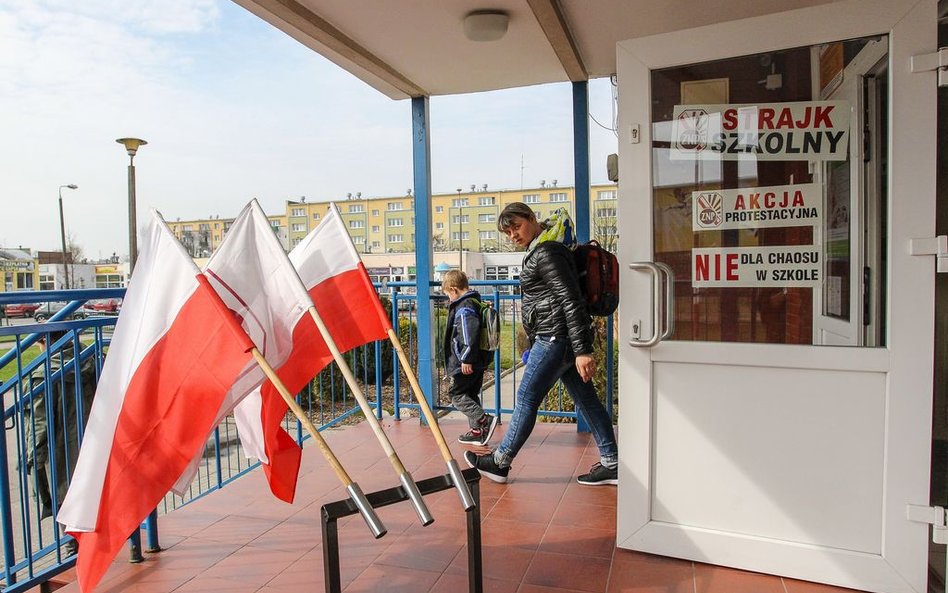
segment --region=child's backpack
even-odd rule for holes
[[[616,311],[619,301],[619,265],[616,256],[600,246],[597,241],[593,240],[586,243],[578,245],[573,252],[579,278],[580,288],[587,304],[587,309],[590,315],[597,316],[607,316]]]
[[[480,350],[493,352],[499,349],[500,341],[500,320],[498,311],[494,308],[491,302],[477,301],[480,312],[480,323],[479,346]]]

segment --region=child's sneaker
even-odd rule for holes
[[[479,429],[471,429],[466,433],[458,437],[458,442],[462,444],[473,445],[483,445],[483,431]]]
[[[485,414],[480,423],[481,427],[480,431],[482,438],[479,444],[484,445],[488,444],[499,422],[499,418],[490,414]]]
[[[501,467],[496,464],[493,457],[493,453],[488,453],[484,455],[477,455],[471,451],[464,452],[464,459],[469,467],[477,469],[481,475],[497,483],[506,483],[510,469],[509,467]]]

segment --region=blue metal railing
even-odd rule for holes
[[[125,289],[79,290],[0,293],[0,308],[7,304],[67,301],[67,305],[43,324],[26,321],[19,325],[0,325],[0,392],[4,405],[5,438],[0,439],[0,536],[3,546],[0,593],[26,591],[74,565],[75,556],[65,554],[65,544],[71,541],[50,518],[44,518],[37,490],[37,477],[25,461],[30,454],[35,460],[37,451],[28,451],[27,431],[37,428],[32,406],[41,396],[49,411],[63,405],[64,399],[55,400],[56,388],[63,392],[67,376],[81,377],[86,363],[98,379],[117,317],[81,309],[86,300],[123,298]],[[379,419],[382,415],[388,401],[397,420],[405,409],[418,410],[394,350],[386,341],[368,344],[346,353],[347,359]],[[156,510],[162,515],[221,488],[260,465],[245,457],[233,419],[227,417],[209,438],[199,473],[183,497],[169,493]],[[520,298],[517,281],[472,281],[472,285],[503,314],[504,350],[494,354],[493,412],[499,416],[512,412],[520,359],[517,344]],[[333,364],[318,375],[297,398],[320,430],[352,420],[361,412]],[[394,328],[414,365],[417,355],[416,296],[412,281],[387,284]],[[613,339],[611,318],[606,330],[606,400],[609,411],[613,411],[614,391]],[[75,452],[74,444],[57,451],[58,446],[49,448],[49,484],[55,484],[65,470],[67,480],[72,470],[57,469],[57,452],[66,460]],[[88,412],[83,401],[82,381],[73,380],[77,442],[81,442],[83,424]],[[300,422],[288,415],[283,426],[301,445],[309,438]],[[541,415],[575,420],[575,412],[565,407],[561,396],[556,406],[540,410]],[[436,314],[432,319],[438,336],[443,335],[446,299],[434,295]],[[43,354],[39,352],[37,341],[53,332],[66,332]],[[151,548],[158,547],[157,524],[154,515],[145,523]],[[451,410],[438,381],[433,399],[437,410]],[[49,510],[54,517],[60,502],[59,492],[51,493]],[[437,355],[436,372],[443,377],[443,361]],[[69,319],[78,312],[90,315],[82,319]]]

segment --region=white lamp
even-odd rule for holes
[[[495,41],[500,39],[507,33],[509,18],[506,12],[494,10],[473,11],[465,16],[463,22],[465,36],[472,41]]]

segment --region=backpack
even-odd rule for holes
[[[616,311],[619,301],[619,265],[616,256],[600,246],[597,241],[593,240],[579,245],[573,250],[573,254],[579,278],[580,289],[585,300],[589,314],[595,316],[608,316]]]
[[[492,305],[492,303],[477,300],[476,303],[480,310],[480,323],[479,346],[480,350],[493,352],[499,349],[500,343],[500,320],[498,311]]]

